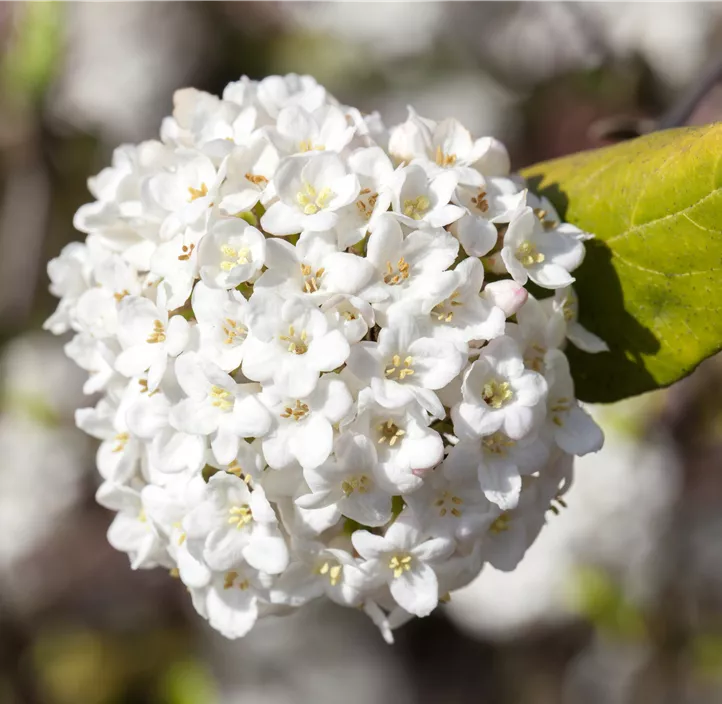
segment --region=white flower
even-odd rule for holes
[[[544,308],[533,296],[528,296],[526,301],[516,314],[516,324],[508,324],[507,334],[516,341],[524,359],[525,366],[537,372],[544,373],[547,354],[549,350],[559,348],[564,343],[564,320],[558,316],[547,316]]]
[[[345,362],[349,353],[349,343],[340,331],[329,326],[327,318],[316,308],[297,298],[284,301],[273,294],[255,292],[250,301],[249,321],[252,332],[245,344],[242,371],[250,379],[266,383],[272,381],[280,392],[296,398],[308,396],[316,386],[320,373],[334,370]]]
[[[178,566],[179,577],[188,588],[203,588],[210,582],[212,573],[204,563],[193,556],[188,549],[187,537],[182,527],[182,521],[187,513],[200,503],[205,492],[205,483],[199,474],[186,481],[167,487],[148,485],[141,490],[141,498],[145,509],[146,517],[167,540],[167,549]]]
[[[243,480],[231,474],[219,472],[209,479],[204,500],[183,519],[183,527],[188,539],[190,552],[196,552],[214,570],[232,570],[246,563],[251,567],[269,574],[278,574],[286,568],[289,558],[288,549],[278,527],[276,516],[261,487],[257,486],[251,491]]]
[[[360,604],[362,591],[369,580],[358,566],[358,562],[347,550],[326,546],[322,543],[309,541],[299,541],[294,546],[294,552],[299,561],[291,564],[276,583],[271,593],[271,600],[276,603],[298,606],[324,594],[336,603],[346,606],[355,606]]]
[[[536,372],[525,369],[523,360],[515,343],[511,338],[504,336],[491,341],[482,351],[480,357],[465,372],[462,385],[462,401],[451,410],[456,434],[461,436],[488,435],[500,430],[513,439],[519,439],[531,431],[543,418],[547,387],[544,377]]]
[[[200,274],[203,282],[210,287],[230,289],[254,277],[264,264],[266,253],[266,240],[258,230],[238,217],[216,221],[200,245],[199,258]]]
[[[312,493],[304,495],[296,499],[296,504],[307,509],[322,508],[334,505],[342,515],[367,526],[382,526],[390,520],[392,513],[392,498],[379,484],[376,477],[377,467],[377,454],[375,445],[369,438],[351,433],[346,433],[338,439],[334,452],[335,458],[315,468],[304,470],[304,476]]]
[[[53,295],[62,299],[56,311],[44,324],[44,328],[49,330],[55,334],[61,334],[69,329],[72,320],[71,315],[75,303],[90,285],[90,267],[86,245],[79,243],[71,243],[66,245],[59,256],[48,263],[48,275],[51,281],[50,290]]]
[[[458,253],[458,241],[443,230],[422,230],[414,231],[404,237],[401,227],[392,217],[386,215],[379,218],[375,227],[368,238],[366,258],[374,265],[378,278],[360,295],[373,303],[376,310],[386,309],[390,303],[400,300],[412,300],[423,295],[430,276],[445,270],[452,265]]]
[[[602,431],[592,418],[582,408],[574,396],[574,386],[566,356],[556,349],[548,355],[548,377],[549,381],[548,408],[549,428],[557,445],[567,453],[580,456],[600,450],[605,439]]]
[[[280,159],[275,147],[265,139],[257,137],[246,146],[236,148],[230,154],[225,163],[225,171],[226,179],[220,188],[220,209],[224,214],[235,215],[252,210],[259,201],[265,204],[269,196],[269,184],[275,173]]]
[[[254,626],[259,615],[259,603],[262,603],[268,592],[268,585],[262,575],[245,565],[230,570],[215,573],[210,584],[202,589],[191,590],[194,605],[197,611],[208,620],[210,625],[227,638],[234,639],[245,636]]]
[[[155,250],[150,261],[151,272],[162,279],[160,286],[164,287],[167,302],[167,306],[170,310],[182,307],[190,295],[195,281],[198,276],[198,244],[203,232],[189,228],[168,241],[160,244]],[[123,295],[127,289],[114,295]]]
[[[549,450],[545,442],[537,435],[528,435],[517,441],[499,431],[476,440],[463,440],[450,450],[449,456],[443,466],[443,471],[448,477],[457,481],[468,481],[472,478],[476,479],[487,500],[496,505],[503,511],[515,508],[518,503],[522,486],[522,476],[529,474],[543,466],[549,455]]]
[[[359,180],[360,189],[357,199],[339,212],[339,220],[336,227],[339,248],[344,249],[359,242],[374,225],[379,216],[387,211],[391,203],[394,174],[393,164],[382,148],[374,146],[355,150],[348,158],[349,167]]]
[[[413,109],[409,107],[409,116],[406,122],[392,130],[388,150],[398,159],[404,161],[417,160],[432,176],[443,170],[454,172],[461,184],[478,185],[483,181],[482,174],[490,176],[505,176],[509,170],[509,158],[506,149],[499,141],[489,137],[473,140],[468,130],[455,119],[449,118],[437,123],[419,116]]]
[[[427,616],[436,606],[439,599],[437,578],[432,564],[449,556],[454,550],[453,542],[441,537],[424,540],[423,533],[407,515],[398,518],[386,532],[385,536],[379,536],[363,530],[355,531],[352,536],[353,547],[366,562],[362,564],[362,570],[381,583],[387,583],[395,601],[408,612],[420,616]]]
[[[129,377],[139,376],[144,372],[148,371],[148,389],[153,392],[158,386],[167,366],[168,357],[175,357],[183,351],[188,343],[189,327],[188,322],[180,315],[169,316],[165,309],[154,304],[145,297],[127,296],[121,300],[118,313],[118,338],[123,350],[116,359],[115,368],[122,374]]]
[[[336,294],[329,298],[322,304],[321,309],[336,327],[341,329],[349,343],[356,343],[363,339],[375,322],[374,310],[367,301],[352,295]]]
[[[458,238],[464,249],[470,256],[479,257],[486,255],[496,246],[499,236],[496,224],[508,223],[526,203],[526,191],[518,189],[515,183],[510,179],[495,178],[486,180],[476,187],[460,186],[456,189],[454,201],[466,209],[466,214],[449,228]]]
[[[389,409],[382,406],[376,401],[370,389],[365,389],[359,394],[357,417],[349,426],[349,430],[367,437],[375,444],[378,458],[378,479],[390,493],[406,493],[418,489],[423,483],[423,475],[440,462],[443,457],[443,443],[439,434],[428,427],[430,423],[428,416],[416,403],[397,409]]]
[[[172,408],[170,419],[173,426],[186,433],[212,436],[211,446],[218,462],[229,463],[236,455],[242,437],[263,436],[269,430],[271,422],[269,413],[260,402],[257,394],[258,388],[255,384],[238,384],[213,363],[200,357],[195,352],[188,352],[177,359],[175,366],[178,382],[188,397],[182,400]]]
[[[105,481],[96,492],[96,500],[105,507],[118,512],[108,530],[108,540],[112,547],[129,555],[132,569],[149,568],[161,565],[169,565],[170,561],[165,550],[161,539],[156,529],[148,520],[138,491],[133,488]]]
[[[242,360],[244,343],[248,333],[247,321],[248,303],[239,292],[207,287],[203,282],[198,282],[194,288],[191,301],[194,314],[196,318],[200,349],[201,354],[219,366],[223,371],[230,372],[238,368]]]
[[[270,76],[260,81],[257,85],[257,97],[259,102],[270,116],[271,118],[276,119],[281,109],[291,106],[298,106],[310,111],[315,110],[323,105],[327,96],[325,88],[317,83],[313,77],[306,75],[289,74],[285,76]]]
[[[333,228],[338,219],[337,211],[355,200],[360,190],[358,179],[347,168],[339,156],[331,151],[311,155],[288,158],[282,162],[273,180],[273,185],[279,200],[270,206],[261,219],[261,225],[265,231],[275,235],[289,235],[299,233],[304,230],[327,230]]]
[[[373,265],[361,257],[345,252],[339,252],[336,245],[336,236],[332,230],[323,232],[309,232],[303,235],[295,247],[285,240],[273,239],[266,242],[266,262],[267,269],[255,283],[255,291],[271,289],[286,298],[294,296],[308,297],[312,300],[320,301],[334,294],[342,293],[352,295],[356,294],[369,283],[374,273]]]
[[[355,131],[354,126],[349,124],[344,114],[338,107],[331,105],[324,105],[311,112],[299,106],[283,107],[278,116],[275,129],[269,130],[269,135],[281,153],[288,155],[313,151],[330,151],[341,152],[351,140]]]
[[[169,239],[185,226],[191,224],[208,215],[217,195],[217,191],[224,177],[223,171],[218,171],[210,159],[194,150],[177,149],[175,153],[175,163],[173,168],[150,177],[143,184],[142,198],[147,209],[162,221],[161,234],[164,239]]]
[[[139,461],[144,450],[142,445],[129,431],[124,412],[128,406],[112,403],[109,399],[105,398],[100,400],[95,408],[77,409],[75,416],[76,424],[87,433],[101,440],[96,459],[99,472],[104,479],[110,482],[121,484],[131,479],[137,471]]]
[[[433,535],[461,541],[476,537],[494,520],[495,514],[489,510],[489,506],[476,481],[451,481],[443,474],[443,463],[440,469],[435,470],[427,479],[419,490],[404,497],[411,512],[428,533]]]
[[[577,347],[581,350],[590,353],[598,353],[610,350],[608,345],[599,337],[582,326],[578,321],[578,298],[572,286],[556,290],[553,298],[545,299],[542,303],[550,317],[559,317],[564,321],[566,330],[566,337]]]
[[[504,311],[480,295],[483,282],[483,267],[479,259],[469,258],[460,262],[454,270],[441,272],[430,278],[425,292],[421,292],[418,301],[419,312],[424,316],[433,337],[454,342],[463,350],[470,341],[490,340],[503,334],[505,329],[505,315]],[[397,304],[400,312],[412,313],[415,307],[404,308],[402,304]],[[395,307],[389,310],[389,317],[393,319]]]
[[[585,250],[582,242],[568,234],[552,229],[547,229],[530,207],[522,210],[510,222],[504,237],[504,245],[501,251],[501,257],[508,271],[517,283],[525,284],[528,278],[540,286],[552,289],[566,287],[575,280],[569,273],[574,270],[583,262]]]
[[[268,408],[272,421],[271,429],[262,440],[263,453],[270,467],[277,469],[284,469],[299,463],[304,470],[314,468],[325,462],[332,450],[334,435],[333,426],[347,416],[353,404],[353,399],[344,382],[332,375],[323,375],[311,394],[301,398],[292,398],[270,386],[265,387],[258,399]]]
[[[413,319],[407,317],[395,321],[393,325],[385,328],[379,333],[378,342],[361,342],[353,347],[347,363],[350,372],[365,382],[370,382],[370,387],[378,403],[387,408],[401,408],[416,401],[432,415],[441,418],[445,415],[444,409],[434,391],[444,387],[460,372],[465,359],[458,347],[452,342],[423,336]]]
[[[457,184],[457,177],[450,173],[442,173],[430,179],[426,172],[420,166],[412,165],[397,171],[394,175],[394,182],[391,201],[392,209],[399,221],[410,227],[427,227],[434,228],[443,227],[459,219],[464,213],[463,209],[449,202]]]

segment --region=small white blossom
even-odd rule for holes
[[[279,200],[271,205],[260,221],[264,230],[274,235],[292,235],[307,230],[319,231],[330,229],[339,221],[337,211],[355,200],[360,190],[358,178],[350,172],[339,156],[330,151],[311,155],[288,158],[282,162],[273,180],[273,185]]]
[[[516,282],[523,285],[529,279],[540,286],[552,289],[566,287],[575,280],[569,273],[582,263],[585,251],[582,243],[570,235],[551,228],[547,229],[531,208],[526,207],[510,221],[504,237],[504,245],[501,251],[501,257],[508,271]]]
[[[230,289],[254,277],[264,264],[266,253],[266,239],[256,228],[249,225],[241,219],[233,218],[218,221],[202,241],[198,258],[201,278],[206,285],[218,288]]]
[[[352,536],[354,548],[367,561],[361,565],[365,572],[380,583],[387,583],[394,600],[407,611],[418,616],[427,616],[438,604],[438,581],[432,564],[449,556],[454,550],[453,542],[441,537],[424,540],[422,531],[406,516],[398,518],[386,532],[385,536],[378,536],[363,530],[357,531]]]
[[[220,472],[210,477],[203,501],[184,518],[183,525],[191,551],[200,555],[212,570],[230,570],[245,563],[251,567],[269,574],[279,574],[286,568],[289,558],[287,546],[279,529],[276,516],[261,487],[257,486],[251,491],[243,480],[231,474]]]
[[[315,468],[304,470],[304,476],[312,493],[299,497],[296,501],[297,505],[309,509],[333,506],[337,507],[341,514],[363,525],[372,526],[382,526],[390,520],[392,512],[392,498],[379,484],[376,476],[378,463],[376,448],[370,439],[362,435],[347,433],[337,440],[334,460],[329,461]]]
[[[485,436],[501,430],[511,438],[518,439],[529,433],[544,418],[544,403],[546,399],[547,383],[542,375],[526,369],[518,348],[511,338],[504,336],[491,341],[482,351],[480,356],[465,372],[462,384],[462,401],[451,410],[457,435]]]

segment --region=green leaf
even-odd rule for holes
[[[566,220],[597,236],[587,244],[586,262],[574,273],[580,302],[580,323],[608,342],[611,352],[591,356],[569,345],[568,351],[579,398],[593,402],[614,401],[671,384],[690,373],[700,362],[722,349],[722,123],[658,132],[617,145],[538,164],[522,171],[532,191],[547,196]]]

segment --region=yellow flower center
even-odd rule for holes
[[[238,530],[242,528],[252,521],[253,517],[250,507],[246,504],[239,506],[232,506],[229,512],[228,524],[235,525]]]
[[[303,140],[299,142],[299,152],[305,153],[311,151],[325,151],[325,144],[315,144],[310,140]]]
[[[113,448],[112,453],[118,453],[123,451],[129,439],[129,435],[127,432],[123,432],[115,435],[114,439],[118,444]]]
[[[484,385],[482,395],[484,402],[489,406],[495,409],[499,409],[514,397],[510,382],[495,380],[491,380]]]
[[[491,435],[484,437],[481,442],[485,451],[500,456],[505,456],[509,448],[515,446],[515,441],[509,438],[501,432],[496,432]]]
[[[213,384],[209,394],[212,400],[212,405],[223,411],[229,411],[233,406],[233,398],[231,392]]]
[[[407,356],[402,362],[400,355],[397,354],[392,357],[391,363],[387,365],[384,372],[386,377],[391,380],[403,381],[406,376],[410,376],[415,373],[412,367],[413,359],[411,356]]]
[[[460,295],[459,291],[454,291],[449,298],[436,305],[432,310],[432,314],[440,322],[450,323],[453,320],[454,314],[453,308],[464,304],[458,299]]]
[[[189,202],[192,202],[199,198],[207,196],[208,192],[208,188],[206,184],[202,182],[200,189],[198,189],[191,187],[187,187],[190,195]]]
[[[391,262],[387,261],[386,266],[387,270],[383,280],[388,285],[396,285],[409,278],[409,265],[402,256],[398,261],[397,268],[393,269]]]
[[[296,200],[298,204],[306,215],[314,215],[320,210],[324,209],[334,194],[329,187],[324,187],[318,192],[310,183],[305,183],[303,190],[297,193]]]
[[[227,244],[225,244],[219,247],[224,259],[220,264],[220,268],[225,272],[229,272],[237,266],[248,264],[251,260],[251,254],[249,248],[242,248],[238,250]]]
[[[325,272],[325,268],[321,267],[314,273],[311,266],[306,264],[301,264],[300,266],[302,274],[304,278],[303,287],[303,291],[307,293],[313,293],[319,291],[320,280]]]
[[[356,202],[356,206],[361,216],[367,220],[371,217],[378,197],[378,192],[372,192],[370,188],[365,188],[360,191],[360,197]]]
[[[363,474],[364,475],[352,476],[347,477],[341,484],[341,488],[346,497],[356,492],[360,494],[364,494],[371,490],[372,484],[371,480],[367,475]]]
[[[528,267],[544,262],[545,258],[545,255],[539,252],[534,244],[528,241],[524,241],[517,247],[516,254],[516,258],[521,262],[523,266]]]
[[[222,330],[226,337],[223,343],[229,345],[234,343],[237,341],[243,341],[247,334],[247,328],[239,323],[235,320],[226,317],[222,326]]]
[[[449,514],[457,518],[461,517],[462,513],[461,509],[458,507],[463,504],[463,500],[458,496],[454,495],[448,491],[443,491],[434,503],[434,506],[439,509],[439,516],[443,517]]]
[[[224,576],[224,581],[223,588],[226,590],[236,587],[244,591],[250,587],[250,582],[246,579],[239,579],[239,573],[235,571],[229,571]]]
[[[308,351],[307,334],[305,330],[301,331],[300,335],[296,335],[294,326],[289,326],[289,331],[288,335],[278,337],[281,341],[288,342],[288,351],[298,355],[304,354]]]
[[[164,326],[160,320],[154,320],[153,330],[149,336],[145,341],[152,344],[163,342],[166,340],[166,336]]]
[[[331,564],[330,562],[326,561],[316,568],[316,573],[320,575],[327,576],[331,585],[336,586],[341,578],[343,570],[343,566],[339,564]]]
[[[485,213],[489,210],[489,205],[486,197],[487,193],[485,190],[481,189],[476,196],[471,198],[471,202],[480,212]]]
[[[295,407],[288,406],[284,408],[284,412],[279,415],[285,419],[292,418],[293,420],[298,421],[305,417],[309,412],[309,408],[307,404],[301,402],[300,400],[296,400]]]
[[[405,199],[403,205],[403,214],[408,217],[415,220],[421,220],[428,211],[430,207],[430,201],[428,197],[423,195],[420,195],[413,199]]]
[[[441,146],[437,146],[435,156],[435,161],[437,165],[445,168],[452,166],[456,163],[457,158],[455,154],[447,154],[443,152]]]
[[[380,436],[378,440],[378,444],[383,444],[388,441],[389,446],[393,446],[398,440],[399,443],[405,434],[405,431],[401,429],[390,419],[379,425],[378,429]]]
[[[405,554],[399,554],[391,557],[391,558],[388,564],[393,573],[394,578],[400,578],[405,572],[410,571],[413,559],[411,555]]]
[[[505,512],[495,519],[495,521],[491,524],[489,528],[489,532],[495,535],[508,530],[510,526],[509,525],[511,520],[509,514]]]

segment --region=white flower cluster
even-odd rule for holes
[[[103,394],[97,406],[77,411],[77,425],[102,441],[96,459],[103,481],[96,498],[117,513],[108,533],[112,546],[129,554],[133,568],[164,566],[184,582],[198,612],[227,637],[242,637],[262,615],[282,613],[324,594],[340,604],[363,608],[390,640],[392,629],[414,615],[425,616],[487,563],[513,570],[571,480],[572,457],[600,449],[603,434],[576,401],[564,347],[567,338],[586,351],[602,351],[606,345],[578,324],[571,272],[583,261],[586,234],[560,221],[552,206],[528,193],[520,179],[510,177],[507,150],[493,138],[474,139],[454,118],[435,123],[411,111],[407,121],[387,132],[378,118],[341,105],[310,77],[290,75],[229,84],[221,99],[189,88],[175,94],[173,115],[162,123],[161,140],[117,148],[112,165],[88,182],[96,202],[80,207],[74,222],[87,241],[68,245],[49,266],[52,292],[62,300],[45,326],[54,333],[75,332],[66,353],[90,374],[84,391]],[[555,293],[538,301],[523,288],[528,280]]]

